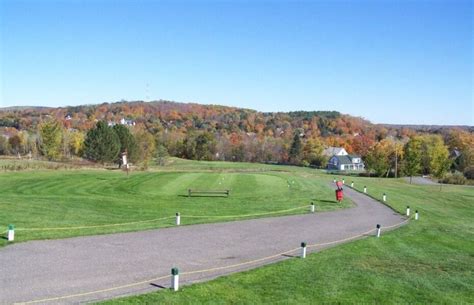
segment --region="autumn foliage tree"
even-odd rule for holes
[[[155,156],[156,148],[156,143],[154,138],[148,131],[141,129],[137,129],[134,135],[137,146],[137,153],[138,159],[144,169],[148,168],[150,160]]]
[[[44,122],[39,126],[40,140],[40,149],[42,154],[50,160],[55,160],[59,159],[61,155],[61,151],[62,135],[63,131],[61,126],[58,121],[54,120],[49,120]]]
[[[390,164],[388,147],[387,143],[380,142],[372,146],[365,158],[365,164],[367,171],[374,173],[377,176],[382,176],[387,174],[390,168]]]

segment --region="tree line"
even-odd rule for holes
[[[448,171],[468,172],[473,165],[472,159],[474,143],[473,131],[458,129],[446,129],[433,133],[419,132],[406,128],[389,128],[336,112],[316,112],[262,113],[251,110],[228,107],[166,102],[146,103],[123,103],[48,109],[26,109],[10,112],[0,112],[0,119],[9,126],[0,127],[0,154],[41,156],[51,160],[82,158],[101,163],[118,163],[120,154],[126,149],[130,162],[146,167],[155,158],[161,163],[167,155],[190,159],[281,163],[305,166],[325,167],[328,159],[323,153],[324,148],[329,146],[344,147],[349,153],[361,155],[369,173],[376,176],[391,176],[429,174],[441,177]],[[134,125],[121,125],[118,121],[125,119]]]

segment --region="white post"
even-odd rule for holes
[[[383,197],[383,202],[386,202],[386,195],[384,192]]]
[[[367,193],[367,188],[368,187],[364,186],[364,193]]]
[[[410,208],[411,207],[407,206],[406,211],[406,216],[410,216]]]
[[[381,225],[379,224],[378,223],[376,227],[377,229],[377,238],[379,238],[381,234]]]
[[[418,210],[416,210],[415,213],[415,220],[418,220],[419,218]]]
[[[14,241],[14,237],[15,233],[14,229],[14,225],[11,225],[11,223],[8,227],[8,231],[7,240],[10,241]]]
[[[355,187],[354,186],[354,182],[352,180],[351,184],[351,188]]]
[[[310,207],[311,213],[314,213],[315,211],[315,207],[313,202],[311,202],[311,206]]]
[[[334,177],[333,182],[336,183],[336,178],[335,179]]]
[[[306,242],[302,242],[301,245],[301,258],[306,258],[306,249],[307,245]]]
[[[172,278],[171,281],[171,287],[173,290],[174,291],[178,291],[179,287],[179,271],[177,267],[171,269]]]
[[[343,177],[342,182],[344,185],[345,183],[345,179]]]
[[[180,213],[176,213],[176,225],[179,226],[180,224]]]

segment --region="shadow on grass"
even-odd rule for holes
[[[220,195],[216,194],[218,195],[194,195],[190,196],[186,195],[178,195],[178,197],[191,197],[189,198],[196,197],[203,197],[210,198],[208,197],[213,198],[211,197],[220,198],[228,198],[228,196],[226,195]]]
[[[339,203],[337,201],[333,200],[315,200],[315,201],[327,203]]]

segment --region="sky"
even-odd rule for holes
[[[473,1],[408,1],[404,0],[350,1],[150,1],[75,0],[46,1],[0,0],[0,107],[25,105],[58,106],[93,104],[123,100],[166,100],[235,106],[265,111],[334,110],[368,119],[376,123],[474,125],[473,76]]]

